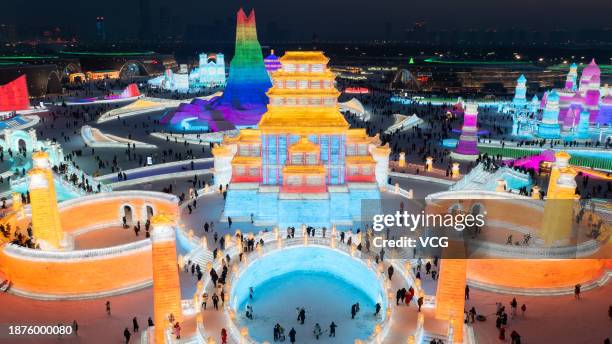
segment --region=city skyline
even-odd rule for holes
[[[318,0],[288,4],[266,1],[232,1],[205,3],[186,0],[175,2],[171,5],[157,0],[142,0],[125,2],[110,0],[103,3],[91,3],[83,4],[68,0],[53,3],[40,0],[34,0],[26,4],[13,1],[6,4],[0,16],[0,23],[14,24],[18,33],[33,31],[40,27],[59,27],[80,38],[87,39],[96,37],[96,17],[105,17],[105,30],[109,40],[141,39],[171,34],[198,36],[205,30],[207,36],[215,36],[214,31],[231,19],[239,8],[255,9],[261,25],[260,31],[281,31],[283,37],[300,40],[314,38],[331,40],[403,39],[406,31],[415,28],[425,30],[506,30],[547,32],[560,30],[569,31],[578,31],[590,29],[605,29],[609,23],[606,16],[612,9],[612,3],[595,0],[587,0],[580,3],[565,1],[560,2],[540,1],[536,6],[525,0],[491,2],[475,0],[460,3],[444,0],[433,3],[411,3],[399,1],[388,1],[374,4],[370,2],[341,0],[330,2]],[[219,37],[225,38],[227,29],[219,30]],[[29,10],[33,6],[38,9],[35,13]],[[354,23],[366,23],[369,25],[354,25]]]

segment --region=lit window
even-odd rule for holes
[[[308,81],[306,80],[300,80],[298,83],[298,88],[301,89],[308,89]]]
[[[321,88],[321,81],[317,80],[313,81],[311,81],[310,86],[313,89],[317,89]]]
[[[259,168],[257,167],[251,167],[249,172],[250,176],[258,176],[259,174]]]
[[[302,184],[301,181],[301,177],[299,176],[288,176],[286,179],[286,183],[287,185],[298,186]]]
[[[309,165],[315,165],[317,161],[316,160],[316,154],[312,153],[310,153],[306,155],[306,164]]]
[[[321,185],[322,183],[321,177],[319,176],[307,176],[306,179],[306,184],[312,186]]]
[[[314,72],[322,72],[323,70],[323,64],[314,64],[312,65],[311,66],[311,70]]]
[[[367,155],[367,145],[363,144],[359,144],[361,145],[358,145],[358,155],[362,156]]]
[[[295,65],[293,64],[283,64],[283,69],[289,72],[294,72],[296,69]]]
[[[301,154],[293,154],[291,158],[291,163],[295,165],[299,165],[303,164],[303,155]]]
[[[308,65],[306,64],[300,64],[298,67],[298,71],[301,72],[307,72],[308,70]]]
[[[242,156],[248,156],[249,154],[249,147],[246,145],[239,145],[239,155]]]
[[[236,166],[235,171],[237,175],[244,175],[245,171],[245,170],[244,166]]]
[[[286,83],[286,88],[289,89],[295,89],[296,87],[296,82],[293,80],[287,80]]]
[[[346,155],[351,156],[355,155],[356,152],[355,145],[347,145],[346,148]]]

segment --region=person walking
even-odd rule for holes
[[[313,334],[316,340],[318,340],[322,333],[322,330],[319,324],[320,323],[316,323],[313,329]]]
[[[134,333],[139,332],[139,325],[137,321],[137,318],[135,317],[133,317],[133,331]]]
[[[78,335],[78,326],[79,328],[77,321],[75,320],[73,320],[72,326],[74,334],[77,335]]]
[[[216,294],[215,292],[212,297],[213,305],[214,309],[217,310],[218,310],[218,304],[219,298]]]
[[[175,325],[173,327],[173,332],[177,340],[180,339],[181,333],[181,327],[179,323],[180,322],[175,322]]]
[[[465,290],[465,300],[469,300],[470,293],[470,289],[468,285],[466,285]]]
[[[202,298],[202,307],[205,311],[206,310],[208,298],[208,294],[207,293],[203,293]]]
[[[375,311],[374,316],[378,316],[380,312],[381,308],[381,304],[379,303],[377,303],[375,307]]]
[[[227,344],[227,332],[225,328],[222,328],[221,333],[221,343],[223,344]]]
[[[513,298],[511,302],[510,301],[511,310],[511,314],[513,318],[516,316],[518,303],[517,302],[516,298]]]
[[[581,284],[576,284],[574,288],[574,295],[576,300],[578,300],[580,299],[581,289]]]
[[[131,334],[128,328],[126,327],[124,330],[123,334],[125,339],[125,344],[128,344],[131,337]]]
[[[337,325],[332,321],[329,327],[329,337],[335,337]]]
[[[107,301],[106,304],[106,311],[108,316],[112,315],[111,314],[111,306],[110,301]]]
[[[388,276],[390,281],[392,280],[393,272],[394,274],[394,269],[392,265],[391,264],[388,268]]]
[[[293,343],[297,342],[296,341],[296,332],[294,328],[292,327],[289,333],[290,342]]]

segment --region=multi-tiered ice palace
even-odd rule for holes
[[[267,93],[270,98],[268,109],[258,124],[258,129],[243,129],[237,137],[226,138],[221,146],[213,148],[215,160],[215,185],[229,185],[224,215],[233,218],[252,218],[257,223],[284,226],[306,224],[320,226],[329,226],[333,224],[349,224],[360,218],[361,201],[380,199],[379,188],[386,185],[389,148],[381,145],[377,138],[369,138],[364,129],[352,129],[339,111],[337,100],[339,93],[334,86],[334,74],[327,68],[328,58],[321,52],[287,52],[280,60],[283,67],[272,74],[274,85]]]

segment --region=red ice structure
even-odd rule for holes
[[[0,85],[0,111],[9,111],[26,110],[30,108],[29,97],[27,87],[26,76],[22,75],[16,79],[4,85]]]
[[[130,83],[122,93],[120,97],[121,98],[128,98],[140,96],[140,92],[137,85],[134,83],[131,84]]]

